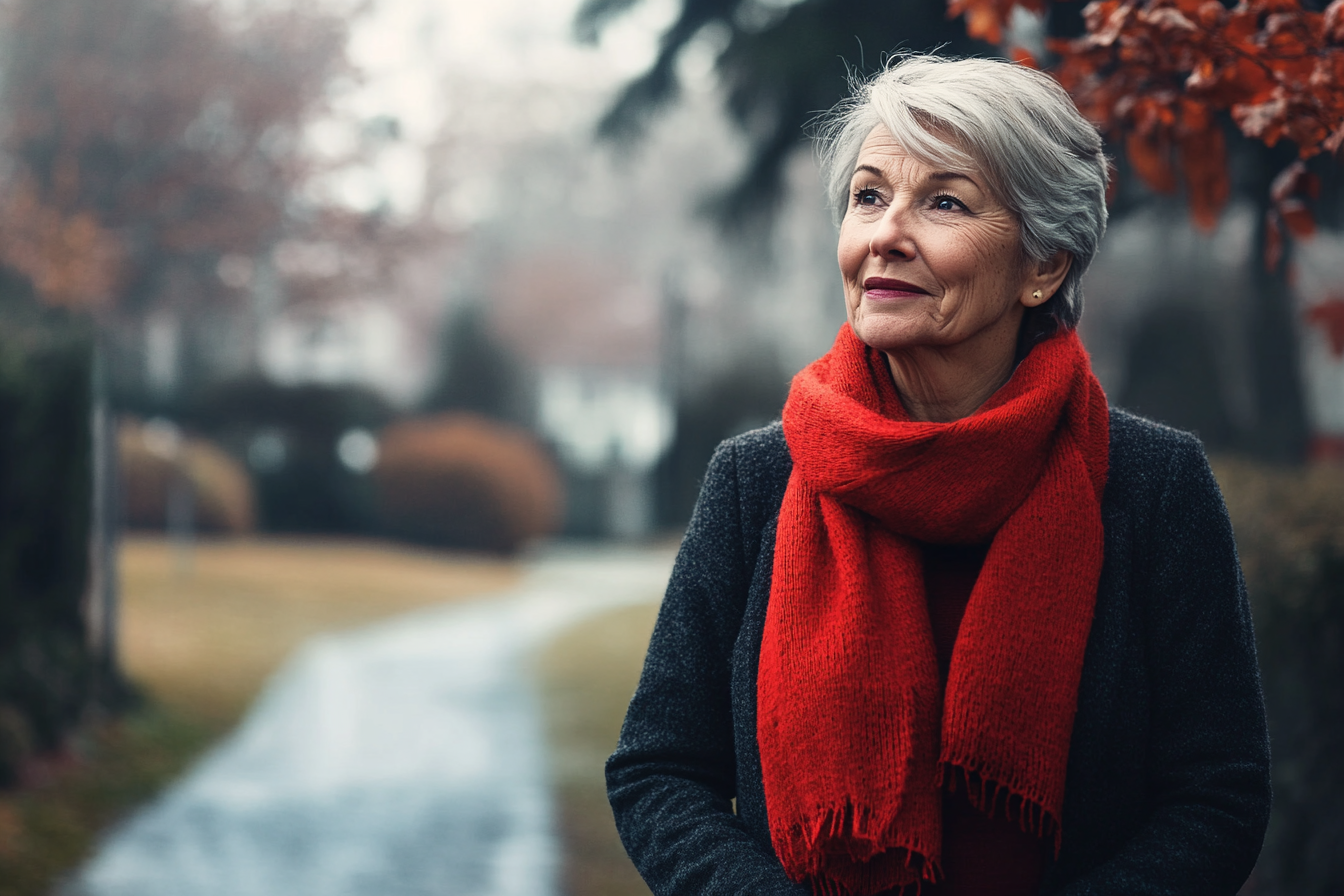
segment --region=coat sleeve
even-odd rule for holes
[[[617,748],[606,764],[608,792],[620,836],[632,860],[656,896],[810,896],[810,890],[789,881],[772,851],[749,833],[733,810],[735,762],[731,708],[732,650],[742,621],[754,558],[746,558],[735,450],[731,442],[721,445],[711,461],[688,531],[683,541],[654,630],[639,686],[630,704]]]
[[[1133,759],[1145,764],[1150,810],[1145,821],[1112,857],[1060,891],[1068,896],[1163,894],[1233,896],[1249,875],[1261,847],[1270,809],[1269,744],[1249,606],[1229,520],[1219,490],[1197,441],[1184,438],[1175,449],[1160,500],[1135,548],[1146,572],[1132,583],[1145,625],[1144,644],[1148,668],[1150,719],[1149,755]]]

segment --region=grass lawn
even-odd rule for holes
[[[536,660],[545,709],[557,803],[557,825],[563,851],[563,879],[565,896],[648,896],[649,891],[627,857],[617,835],[605,794],[604,761],[615,746],[628,701],[636,686],[658,607],[644,604],[609,613],[575,627],[547,646]]]
[[[121,639],[123,665],[128,675],[165,706],[203,720],[232,724],[292,650],[312,635],[358,626],[399,613],[507,588],[519,581],[520,567],[507,561],[423,551],[383,543],[301,540],[242,540],[198,544],[184,564],[164,539],[128,539],[122,554],[123,607]]]
[[[241,540],[198,543],[188,556],[177,555],[162,538],[130,538],[121,552],[122,595],[121,660],[127,673],[147,695],[144,707],[123,719],[90,725],[65,754],[35,766],[22,789],[0,795],[0,896],[38,896],[86,855],[97,834],[135,805],[150,797],[235,723],[267,678],[296,646],[311,635],[354,627],[405,611],[507,588],[519,579],[516,563],[430,552],[377,543],[300,540]]]

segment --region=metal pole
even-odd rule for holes
[[[117,667],[118,581],[117,556],[118,518],[116,422],[108,403],[103,337],[100,331],[96,337],[92,367],[90,431],[92,477],[89,588],[86,604],[86,620],[90,650],[100,669],[114,675]]]

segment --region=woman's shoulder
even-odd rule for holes
[[[792,467],[792,462],[780,420],[726,439],[717,447],[705,480],[705,488],[716,488],[728,476],[734,484],[744,517],[762,522],[779,509]]]
[[[1183,491],[1189,498],[1198,492],[1210,497],[1218,494],[1202,445],[1196,435],[1165,425],[1118,408],[1110,410],[1110,454],[1106,497],[1108,501],[1149,508],[1162,500],[1170,501]]]
[[[1158,467],[1162,469],[1178,461],[1190,462],[1196,459],[1204,460],[1204,447],[1195,434],[1160,423],[1114,406],[1110,411],[1110,473],[1129,474],[1151,472]]]
[[[730,449],[733,453],[737,461],[759,470],[781,470],[786,478],[791,469],[792,464],[781,420],[775,420],[767,425],[738,434],[723,441],[718,450]]]
[[[737,470],[738,482],[745,489],[772,491],[776,485],[782,490],[780,483],[786,484],[792,468],[792,462],[781,421],[777,420],[762,427],[750,430],[729,438],[721,443],[716,454],[730,453]]]

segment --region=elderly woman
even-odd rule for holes
[[[1250,619],[1228,518],[1197,439],[1108,407],[1077,336],[1082,278],[1105,228],[1106,165],[1099,136],[1048,76],[1004,62],[907,57],[888,67],[837,110],[822,138],[824,167],[841,217],[838,256],[848,318],[829,353],[796,375],[780,423],[726,441],[715,454],[670,581],[640,683],[606,774],[618,828],[630,855],[655,894],[1133,894],[1235,894],[1260,849],[1269,807],[1268,746]]]

